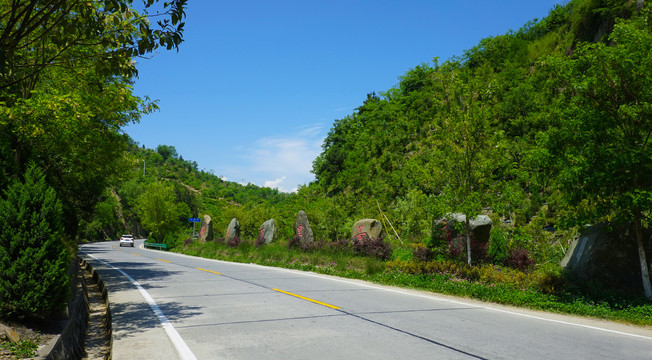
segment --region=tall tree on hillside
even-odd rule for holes
[[[487,201],[490,189],[492,171],[497,149],[495,145],[500,132],[494,132],[491,127],[492,89],[492,72],[487,66],[473,71],[460,69],[454,64],[446,64],[439,67],[435,75],[444,92],[439,95],[440,116],[435,125],[432,147],[437,154],[433,156],[434,166],[438,169],[442,192],[439,197],[442,211],[447,212],[460,212],[466,215],[465,230],[467,249],[467,263],[471,265],[471,247],[470,220],[480,214]]]
[[[180,228],[182,224],[179,220],[181,218],[187,218],[191,216],[189,208],[185,203],[178,201],[173,188],[169,183],[157,181],[149,184],[144,188],[144,192],[138,197],[136,206],[139,217],[144,228],[151,233],[157,241],[161,241],[164,237]]]
[[[617,23],[609,39],[615,45],[595,44],[585,44],[578,47],[572,59],[561,56],[548,59],[552,72],[556,77],[555,88],[561,88],[564,102],[557,125],[546,137],[548,150],[557,162],[560,184],[571,202],[577,204],[586,198],[597,208],[587,221],[602,221],[606,219],[616,223],[634,223],[643,285],[646,296],[652,300],[652,294],[642,228],[649,227],[652,217],[652,153],[650,143],[652,132],[652,78],[649,73],[652,68],[652,37],[649,14],[652,7],[649,3],[644,11],[646,17]]]

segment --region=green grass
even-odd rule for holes
[[[206,258],[287,268],[370,281],[376,283],[423,290],[444,294],[470,298],[490,302],[558,313],[591,317],[641,326],[652,326],[652,303],[641,297],[627,297],[608,293],[588,294],[565,283],[559,269],[546,268],[526,273],[517,270],[490,265],[470,267],[463,263],[444,260],[428,262],[415,262],[404,248],[394,249],[392,260],[386,262],[371,257],[355,256],[350,250],[325,247],[307,251],[287,247],[287,243],[280,242],[259,247],[253,246],[250,242],[244,241],[236,247],[230,247],[225,244],[210,242],[205,244],[193,243],[177,247],[173,251]]]
[[[37,355],[38,345],[34,342],[30,340],[20,340],[14,343],[10,342],[0,342],[0,348],[11,351],[13,355],[17,358],[29,358]]]

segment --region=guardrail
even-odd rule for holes
[[[167,244],[157,243],[149,243],[145,242],[144,245],[147,248],[152,248],[160,250],[167,250]]]

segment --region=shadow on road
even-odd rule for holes
[[[160,321],[146,300],[138,291],[136,286],[122,273],[94,259],[87,259],[102,278],[107,287],[111,308],[114,340],[132,337],[143,331],[161,326]],[[153,289],[163,289],[169,287],[181,272],[167,269],[160,264],[123,261],[109,261],[108,264],[122,271],[138,282],[141,287],[148,292]],[[185,306],[176,301],[167,301],[163,299],[157,299],[156,304],[169,321],[173,322],[202,314],[201,307]],[[94,249],[92,253],[96,254],[102,251]]]
[[[161,326],[159,320],[155,315],[149,305],[144,301],[142,302],[120,302],[112,304],[111,308],[113,321],[115,325],[114,332],[114,340],[136,336],[143,331],[149,329]],[[196,316],[201,314],[201,308],[184,306],[177,302],[166,302],[157,304],[165,316],[172,322],[179,320]]]

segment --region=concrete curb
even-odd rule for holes
[[[61,335],[54,339],[41,350],[42,353],[48,351],[44,358],[48,360],[67,360],[71,359],[76,360],[84,358],[86,355],[85,342],[86,344],[86,333],[89,315],[90,307],[86,283],[83,276],[81,275],[82,269],[80,265],[92,274],[93,279],[96,281],[101,292],[103,301],[106,308],[106,323],[108,327],[110,343],[110,351],[107,357],[109,360],[112,356],[112,345],[113,339],[111,325],[111,313],[109,305],[108,292],[104,283],[99,275],[86,260],[78,256],[78,261],[75,266],[79,284],[76,288],[75,294],[68,308],[69,318]]]

